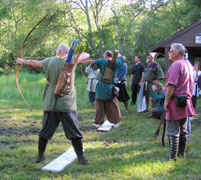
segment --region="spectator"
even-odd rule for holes
[[[128,101],[130,98],[127,92],[126,85],[126,80],[127,68],[127,64],[125,63],[125,59],[126,59],[124,56],[124,65],[119,68],[116,73],[117,86],[119,89],[120,90],[119,93],[118,99],[119,101],[124,103],[125,111],[126,112],[128,112]]]
[[[165,84],[165,98],[164,107],[166,114],[167,129],[167,133],[169,140],[170,150],[170,154],[167,160],[172,160],[172,159],[176,161],[177,157],[185,157],[186,149],[188,138],[187,134],[188,134],[186,121],[187,117],[194,115],[194,110],[191,99],[193,91],[193,85],[194,81],[193,74],[193,67],[189,61],[184,59],[185,48],[182,44],[178,43],[173,43],[170,49],[169,56],[173,63],[170,67],[166,75]]]
[[[146,106],[146,110],[143,112],[149,112],[149,97],[152,97],[153,95],[152,85],[153,85],[159,82],[159,80],[163,79],[164,77],[164,75],[163,70],[162,70],[160,65],[156,62],[155,63],[155,58],[157,54],[158,53],[150,53],[147,57],[147,61],[148,63],[145,68],[144,80],[145,84],[145,90]],[[153,99],[152,101],[152,108],[153,106]]]
[[[85,72],[88,73],[87,89],[87,90],[89,93],[89,101],[91,104],[92,107],[94,104],[95,99],[95,95],[96,85],[98,81],[97,76],[99,75],[100,71],[98,68],[96,71],[93,65],[91,67],[90,65],[85,68]]]
[[[193,89],[193,93],[192,100],[194,109],[196,106],[197,101],[197,97],[199,97],[199,94],[200,90],[198,86],[198,81],[201,76],[200,66],[199,62],[195,62],[194,67],[194,82]]]
[[[164,111],[164,103],[165,97],[164,86],[160,83],[155,83],[157,84],[153,85],[155,88],[155,90],[153,92],[153,107],[151,111],[152,115],[152,117],[159,119],[160,119],[162,114]]]
[[[135,56],[135,64],[132,69],[131,78],[130,82],[132,93],[132,100],[131,105],[135,105],[136,104],[137,96],[138,93],[142,82],[144,77],[144,73],[145,69],[143,64],[142,64],[140,60],[142,58],[139,56]]]

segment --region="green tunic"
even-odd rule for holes
[[[147,92],[145,94],[146,97],[150,97],[148,96],[152,97],[153,96],[152,83],[155,80],[159,80],[164,78],[164,74],[162,69],[160,65],[156,62],[154,62],[152,63],[147,65],[145,68],[144,81],[148,82]]]
[[[60,58],[55,56],[46,59],[42,61],[42,66],[44,71],[46,75],[47,84],[46,85],[43,96],[43,110],[46,111],[68,112],[76,111],[77,107],[76,106],[76,92],[74,84],[75,76],[75,72],[73,71],[71,83],[71,86],[68,86],[65,93],[64,92],[64,96],[56,98],[54,94],[55,86],[61,70],[62,66],[64,63],[64,59],[67,59],[64,57],[65,58]]]
[[[152,63],[147,65],[145,68],[144,80],[148,82],[148,83],[152,83],[153,80],[159,80],[164,78],[164,74],[162,69],[161,68],[161,67],[158,63],[154,62]]]

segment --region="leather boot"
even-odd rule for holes
[[[181,134],[179,138],[179,149],[178,156],[181,157],[185,157],[186,153],[186,150],[188,138],[187,134]]]
[[[170,150],[170,154],[168,158],[168,160],[175,160],[176,161],[178,154],[178,149],[179,141],[179,137],[173,136],[169,136]]]
[[[80,164],[84,164],[82,165],[88,164],[88,160],[84,157],[83,151],[82,140],[79,138],[75,139],[72,139],[72,144],[76,154],[78,158],[78,163]]]
[[[38,163],[45,160],[45,155],[44,157],[45,150],[48,142],[49,141],[41,137],[39,137],[38,148],[38,155],[35,161],[37,163]]]

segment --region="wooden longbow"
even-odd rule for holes
[[[34,26],[29,33],[28,33],[23,42],[21,45],[20,50],[20,58],[23,58],[23,51],[24,45],[26,41],[35,28],[50,14],[47,14],[35,25]],[[21,65],[19,65],[17,66],[16,75],[16,82],[18,90],[21,96],[28,107],[29,107],[30,111],[32,111],[32,110],[31,106],[30,106],[22,93],[19,83],[18,79],[19,73],[19,72]]]

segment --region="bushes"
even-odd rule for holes
[[[0,75],[4,73],[4,69],[0,67]]]

